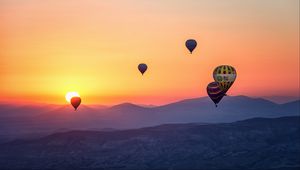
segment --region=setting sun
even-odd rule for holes
[[[65,96],[67,102],[70,103],[70,100],[74,97],[80,97],[80,96],[78,92],[68,92]]]
[[[117,169],[121,170],[136,169],[220,169],[235,170],[240,169],[291,170],[300,169],[300,14],[300,0],[166,0],[162,1],[136,0],[0,0],[0,170],[41,169],[59,170],[64,169]]]
[[[297,0],[266,0],[262,3],[258,0],[250,0],[242,3],[236,0],[229,0],[225,2],[199,0],[181,1],[149,1],[145,0],[113,1],[75,0],[76,1],[28,0],[24,1],[0,0],[0,7],[0,95],[0,101],[7,102],[17,102],[64,104],[63,93],[78,91],[84,98],[84,103],[90,105],[98,104],[111,105],[126,102],[160,105],[184,99],[207,96],[206,87],[212,80],[212,72],[218,65],[230,65],[234,67],[239,75],[236,81],[229,91],[227,95],[246,95],[251,97],[286,98],[299,98],[299,4]],[[189,39],[195,40],[198,44],[191,55],[184,43]],[[145,75],[141,78],[138,66],[141,62],[148,66]],[[270,74],[270,71],[281,69],[275,74]]]

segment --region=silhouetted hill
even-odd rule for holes
[[[163,122],[195,122],[199,121],[204,122],[231,122],[244,119],[258,117],[275,117],[295,115],[299,115],[299,101],[288,104],[282,105],[284,106],[259,98],[251,98],[244,96],[233,96],[235,97],[226,96],[222,101],[216,109],[208,97],[185,100],[167,105],[154,108],[157,114],[161,116],[160,120],[163,120]]]
[[[282,105],[280,106],[283,111],[288,113],[292,113],[296,110],[298,110],[299,115],[300,113],[299,114],[300,104],[300,100],[296,100],[298,101],[289,102],[284,104],[280,104]]]
[[[111,128],[114,129],[128,129],[153,126],[169,123],[185,123],[198,122],[211,123],[230,122],[257,117],[268,117],[266,118],[299,115],[299,108],[300,100],[284,104],[278,104],[259,98],[252,98],[244,96],[226,96],[216,109],[211,100],[207,97],[185,100],[157,107],[145,107],[129,103],[125,103],[111,107],[95,106],[87,106],[83,105],[75,112],[73,108],[69,105],[61,106],[50,105],[42,106],[25,106],[19,107],[3,105],[0,106],[0,142],[19,137],[32,137],[51,133],[60,129],[78,129],[82,130]]]
[[[111,110],[117,110],[121,109],[126,110],[131,110],[138,109],[143,110],[148,108],[144,107],[130,103],[123,103],[121,104],[115,105],[109,108]]]
[[[53,134],[39,139],[29,140],[19,140],[0,145],[0,169],[68,169],[161,169],[201,169],[205,170],[220,169],[234,170],[239,169],[265,170],[284,169],[300,169],[300,117],[296,116],[294,117],[268,118],[256,118],[232,123],[210,124],[200,124],[196,123],[184,124],[170,124],[153,127],[130,130],[122,130],[109,132],[89,131],[75,131]]]

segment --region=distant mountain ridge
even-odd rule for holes
[[[208,124],[188,123],[190,124],[168,124],[152,127],[128,130],[121,130],[108,132],[94,131],[73,131],[53,134],[48,136],[37,139],[25,140],[18,140],[0,145],[0,169],[8,169],[12,170],[23,169],[45,169],[54,170],[63,169],[67,170],[76,169],[88,169],[92,170],[101,169],[171,169],[178,170],[184,169],[217,170],[223,169],[230,170],[242,169],[247,170],[295,170],[300,168],[300,116],[293,116],[291,117],[269,118],[256,118],[230,123]]]
[[[145,107],[129,103],[124,103],[110,107],[96,106],[87,106],[83,105],[75,112],[71,106],[52,106],[54,105],[35,106],[11,107],[7,105],[0,105],[0,141],[6,139],[13,139],[17,137],[45,134],[51,133],[60,129],[79,129],[83,130],[88,129],[127,129],[154,126],[169,123],[189,123],[194,122],[213,123],[230,122],[257,117],[268,117],[266,118],[300,115],[299,110],[300,100],[283,104],[277,104],[261,98],[252,98],[244,96],[226,96],[216,109],[211,100],[207,97],[193,99],[189,99],[161,106],[151,107]]]

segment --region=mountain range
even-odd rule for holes
[[[300,100],[283,104],[277,104],[261,98],[252,98],[244,96],[226,96],[222,101],[217,108],[208,97],[189,99],[161,106],[146,107],[129,103],[125,103],[109,107],[101,106],[90,106],[82,105],[76,112],[70,105],[36,105],[16,106],[4,104],[0,105],[0,141],[6,141],[18,138],[29,138],[57,132],[73,130],[95,130],[112,131],[118,129],[128,129],[155,126],[163,124],[178,123],[190,123],[194,122],[211,123],[225,123],[257,117],[261,117],[272,118],[286,116],[299,116]]]

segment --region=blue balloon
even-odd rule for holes
[[[185,44],[188,49],[192,55],[193,50],[196,48],[197,44],[196,40],[192,39],[188,39]]]
[[[147,68],[148,68],[146,64],[142,63],[138,65],[138,69],[141,73],[142,75],[146,72]]]

